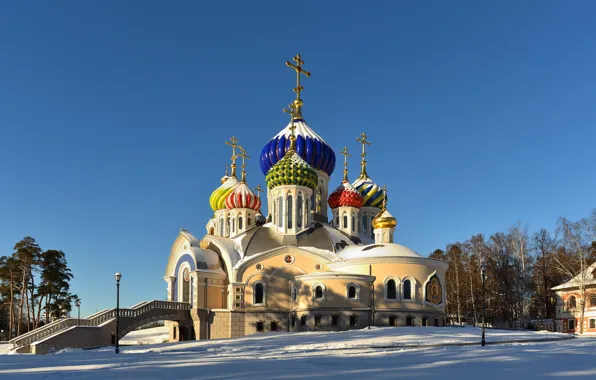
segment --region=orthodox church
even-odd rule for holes
[[[297,73],[296,99],[285,110],[290,116],[290,123],[262,147],[260,166],[265,177],[266,188],[248,186],[246,168],[247,153],[234,136],[226,144],[232,149],[231,172],[226,174],[208,200],[214,214],[206,224],[206,233],[201,239],[182,228],[173,244],[166,268],[167,300],[189,302],[191,306],[192,326],[183,326],[181,322],[169,321],[171,341],[194,339],[232,338],[260,332],[281,331],[344,330],[375,326],[445,326],[445,262],[423,257],[411,249],[393,242],[397,219],[387,210],[387,191],[372,180],[367,173],[366,148],[371,145],[364,132],[356,139],[362,146],[360,175],[351,183],[348,176],[347,160],[350,155],[346,146],[340,152],[344,156],[343,181],[329,194],[329,182],[336,165],[336,156],[332,147],[308,125],[302,114],[301,76],[310,77],[298,55],[285,64]],[[242,161],[240,179],[237,175],[236,160]],[[260,194],[266,191],[265,203]]]

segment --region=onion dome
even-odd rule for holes
[[[333,209],[342,206],[356,207],[358,208],[362,207],[363,203],[363,198],[360,194],[349,182],[344,180],[329,197],[328,202],[329,206]]]
[[[260,164],[263,173],[267,174],[272,167],[285,157],[290,148],[291,125],[295,125],[296,147],[297,155],[313,168],[324,172],[329,176],[334,172],[336,156],[333,150],[325,141],[310,128],[302,118],[295,118],[292,122],[265,145],[261,153]]]
[[[239,184],[238,179],[234,176],[230,176],[225,182],[212,193],[209,200],[211,208],[215,211],[221,210],[226,208],[225,202],[228,195],[233,192],[238,185]]]
[[[266,224],[267,220],[266,219],[262,214],[260,210],[259,210],[255,216],[255,223],[257,226],[261,226],[265,224]]]
[[[225,198],[225,204],[228,209],[241,208],[249,208],[258,211],[261,205],[261,200],[258,196],[254,195],[250,189],[243,180],[231,193]]]
[[[363,198],[363,207],[376,207],[381,208],[387,198],[385,191],[375,183],[374,183],[370,177],[361,175],[352,185],[361,195]]]
[[[279,186],[288,185],[304,186],[314,190],[318,183],[318,176],[314,169],[294,151],[291,150],[269,170],[265,178],[268,188],[272,189]]]
[[[374,219],[373,217],[372,224],[374,229],[381,228],[395,228],[397,224],[397,221],[388,210],[384,208]]]

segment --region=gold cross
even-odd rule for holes
[[[296,106],[293,102],[288,105],[288,109],[284,108],[283,111],[286,113],[290,114],[291,118],[291,123],[290,127],[289,127],[291,131],[291,135],[294,136],[294,131],[296,128],[296,127],[293,122],[296,115]]]
[[[236,176],[236,164],[235,162],[238,157],[236,154],[236,148],[239,147],[238,142],[238,141],[235,136],[231,136],[230,141],[225,141],[225,144],[231,146],[232,148],[232,154],[231,159],[232,163],[231,167],[232,171],[231,172],[231,176],[234,177]]]
[[[382,189],[384,197],[383,204],[383,209],[386,209],[387,199],[387,189],[386,185],[383,185]]]
[[[344,146],[342,150],[340,152],[343,156],[344,154],[344,181],[348,181],[348,176],[347,178],[348,173],[347,164],[348,166],[347,159],[347,158],[352,156],[352,155],[348,153],[348,149],[347,146]]]
[[[252,190],[254,190],[258,193],[258,197],[261,198],[260,193],[265,191],[261,188],[260,184],[259,184]]]
[[[245,150],[242,146],[238,146],[239,150],[240,148],[240,153],[238,156],[242,158],[242,167],[243,169],[246,167],[245,163],[245,159],[250,159],[250,156],[247,155]]]
[[[304,62],[301,58],[300,54],[295,55],[292,60],[296,63],[295,65],[288,61],[286,61],[286,65],[296,71],[297,79],[297,87],[292,90],[297,94],[297,98],[295,99],[300,99],[300,93],[303,89],[303,88],[300,84],[300,74],[304,74],[305,76],[310,77],[311,73],[307,71],[302,68],[302,66]]]
[[[362,177],[363,178],[367,176],[366,169],[366,159],[365,161],[366,153],[366,145],[370,146],[372,144],[368,141],[367,140],[367,136],[365,132],[362,132],[360,136],[356,140],[361,143],[362,143],[362,152],[360,156],[362,157],[361,164],[361,172],[360,177]]]

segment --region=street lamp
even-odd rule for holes
[[[119,319],[120,315],[119,310],[119,293],[120,281],[122,276],[120,272],[117,272],[115,275],[117,291],[117,295],[116,316],[116,338],[115,336],[116,344],[115,353],[118,354],[119,352]]]
[[[77,325],[80,325],[80,311],[81,299],[77,299],[75,303],[78,309],[78,321]]]
[[[481,263],[482,288],[482,333],[481,346],[485,346],[486,343],[485,338],[485,286],[486,268],[486,264],[484,260],[484,258]]]

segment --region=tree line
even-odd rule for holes
[[[590,216],[576,221],[560,218],[554,231],[542,229],[530,235],[520,222],[513,225],[507,231],[494,233],[488,237],[480,233],[473,236],[468,240],[447,245],[446,250],[436,249],[429,257],[449,262],[446,278],[447,301],[446,312],[451,323],[477,325],[482,322],[482,285],[481,264],[485,263],[485,302],[487,323],[494,326],[513,327],[515,322],[523,322],[533,319],[554,319],[556,315],[556,297],[551,288],[574,279],[574,285],[578,287],[581,300],[578,305],[582,320],[586,304],[585,300],[587,268],[596,261],[596,208]]]
[[[0,325],[2,329],[8,332],[8,340],[62,316],[71,311],[71,303],[79,298],[75,295],[70,293],[70,282],[74,277],[67,263],[65,253],[59,250],[42,250],[33,237],[26,237],[15,244],[13,254],[0,257]]]

